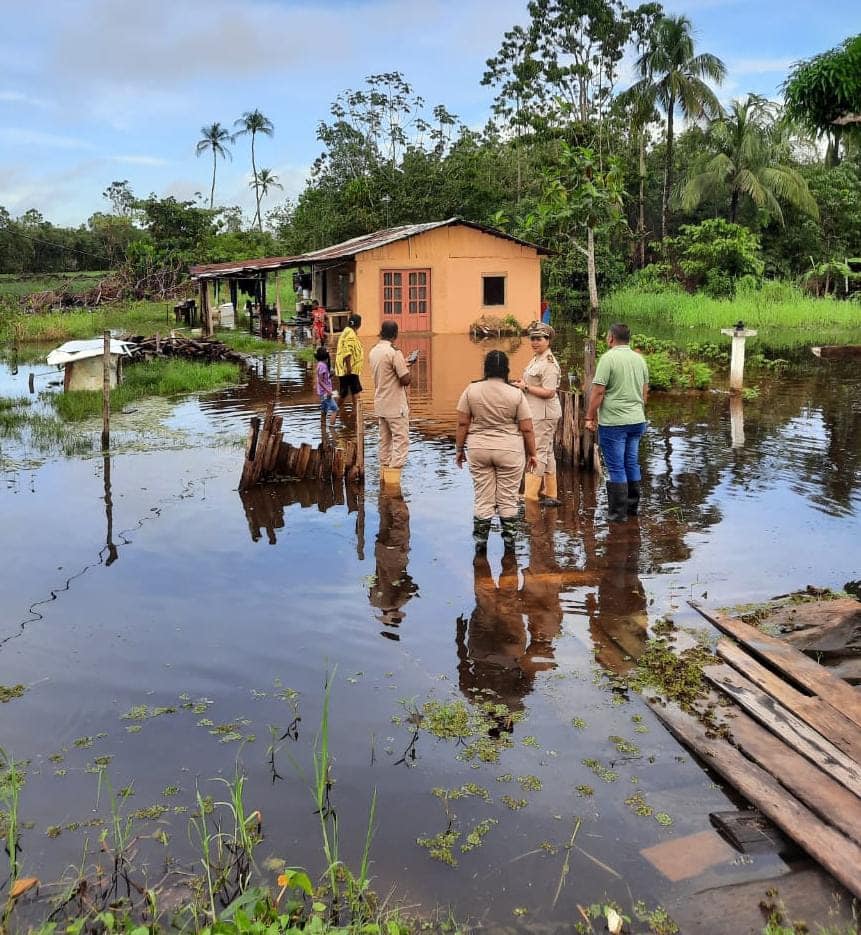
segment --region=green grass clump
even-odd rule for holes
[[[110,275],[110,271],[77,271],[63,273],[27,275],[21,275],[12,273],[0,274],[0,297],[8,297],[20,298],[38,292],[62,290],[77,294],[89,290]]]
[[[184,393],[211,391],[237,382],[240,376],[239,365],[232,363],[206,363],[176,359],[156,359],[143,363],[128,366],[125,371],[125,381],[111,391],[111,411],[119,411],[133,402],[151,396],[171,396]],[[62,418],[68,421],[76,421],[99,416],[102,411],[102,394],[100,390],[90,391],[80,390],[53,395],[50,400]]]
[[[100,306],[94,310],[78,309],[40,314],[25,314],[19,308],[8,303],[0,303],[0,342],[64,342],[68,340],[95,338],[107,330],[128,334],[149,334],[159,331],[166,333],[176,325],[172,310],[173,302],[140,302]]]
[[[680,327],[695,327],[728,328],[742,319],[746,326],[757,328],[788,327],[815,331],[824,325],[858,326],[861,322],[861,307],[855,303],[826,298],[810,298],[789,283],[767,282],[758,288],[741,285],[734,299],[716,299],[701,293],[690,294],[672,290],[655,292],[629,287],[615,291],[604,301],[604,313],[615,321],[655,322]]]
[[[266,340],[245,331],[220,331],[214,336],[220,341],[233,349],[243,353],[255,355],[266,355],[280,352],[284,350],[285,346],[282,342]]]

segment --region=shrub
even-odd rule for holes
[[[645,357],[649,372],[649,383],[652,390],[666,390],[672,387],[677,365],[666,352],[662,351],[651,354],[646,354]]]
[[[764,265],[759,256],[759,241],[756,235],[742,225],[735,224],[714,217],[697,225],[685,225],[681,227],[679,236],[664,240],[665,259],[679,269],[686,279],[686,284],[694,288],[700,288],[714,297],[730,297],[734,294],[737,281],[744,277],[752,277],[757,280],[762,276]]]

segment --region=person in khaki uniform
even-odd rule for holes
[[[530,411],[522,392],[508,382],[509,364],[507,355],[500,351],[490,351],[484,359],[484,379],[469,384],[457,403],[458,421],[456,435],[456,462],[459,468],[468,460],[474,487],[474,516],[473,533],[476,555],[485,555],[493,516],[498,513],[501,523],[503,541],[507,552],[514,548],[518,509],[518,491],[524,465],[533,470],[537,463],[534,431]],[[466,453],[467,436],[469,440],[468,457]]]
[[[561,381],[561,370],[549,347],[556,332],[550,325],[537,321],[530,324],[527,329],[534,355],[524,371],[522,380],[513,382],[525,395],[531,412],[535,431],[538,465],[535,471],[526,473],[524,481],[524,493],[526,500],[538,500],[543,481],[545,495],[541,505],[559,506],[554,447],[554,438],[557,425],[562,413],[557,391]]]
[[[403,355],[393,344],[398,335],[398,324],[392,321],[384,321],[381,327],[379,343],[370,351],[369,360],[374,382],[374,412],[379,422],[379,456],[383,485],[399,487],[402,468],[406,462],[409,446],[409,405],[405,388],[411,383],[410,367]]]

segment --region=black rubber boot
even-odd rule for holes
[[[617,483],[607,482],[606,487],[608,499],[608,520],[611,522],[626,522],[628,513],[628,487],[627,483]]]
[[[518,521],[516,517],[500,518],[502,537],[505,551],[509,552],[514,550],[515,546]]]
[[[473,528],[473,538],[475,546],[475,555],[486,555],[489,534],[491,526],[491,520],[474,517]]]
[[[637,516],[639,511],[639,506],[641,494],[641,487],[639,481],[629,481],[627,485],[627,516]]]

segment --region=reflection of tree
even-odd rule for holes
[[[410,519],[407,504],[400,496],[392,496],[381,492],[379,502],[380,520],[375,546],[376,570],[375,581],[369,592],[370,604],[380,610],[378,618],[386,627],[397,629],[405,616],[402,608],[419,589],[406,570],[410,545]],[[400,639],[396,632],[383,631],[382,635],[391,639]]]

